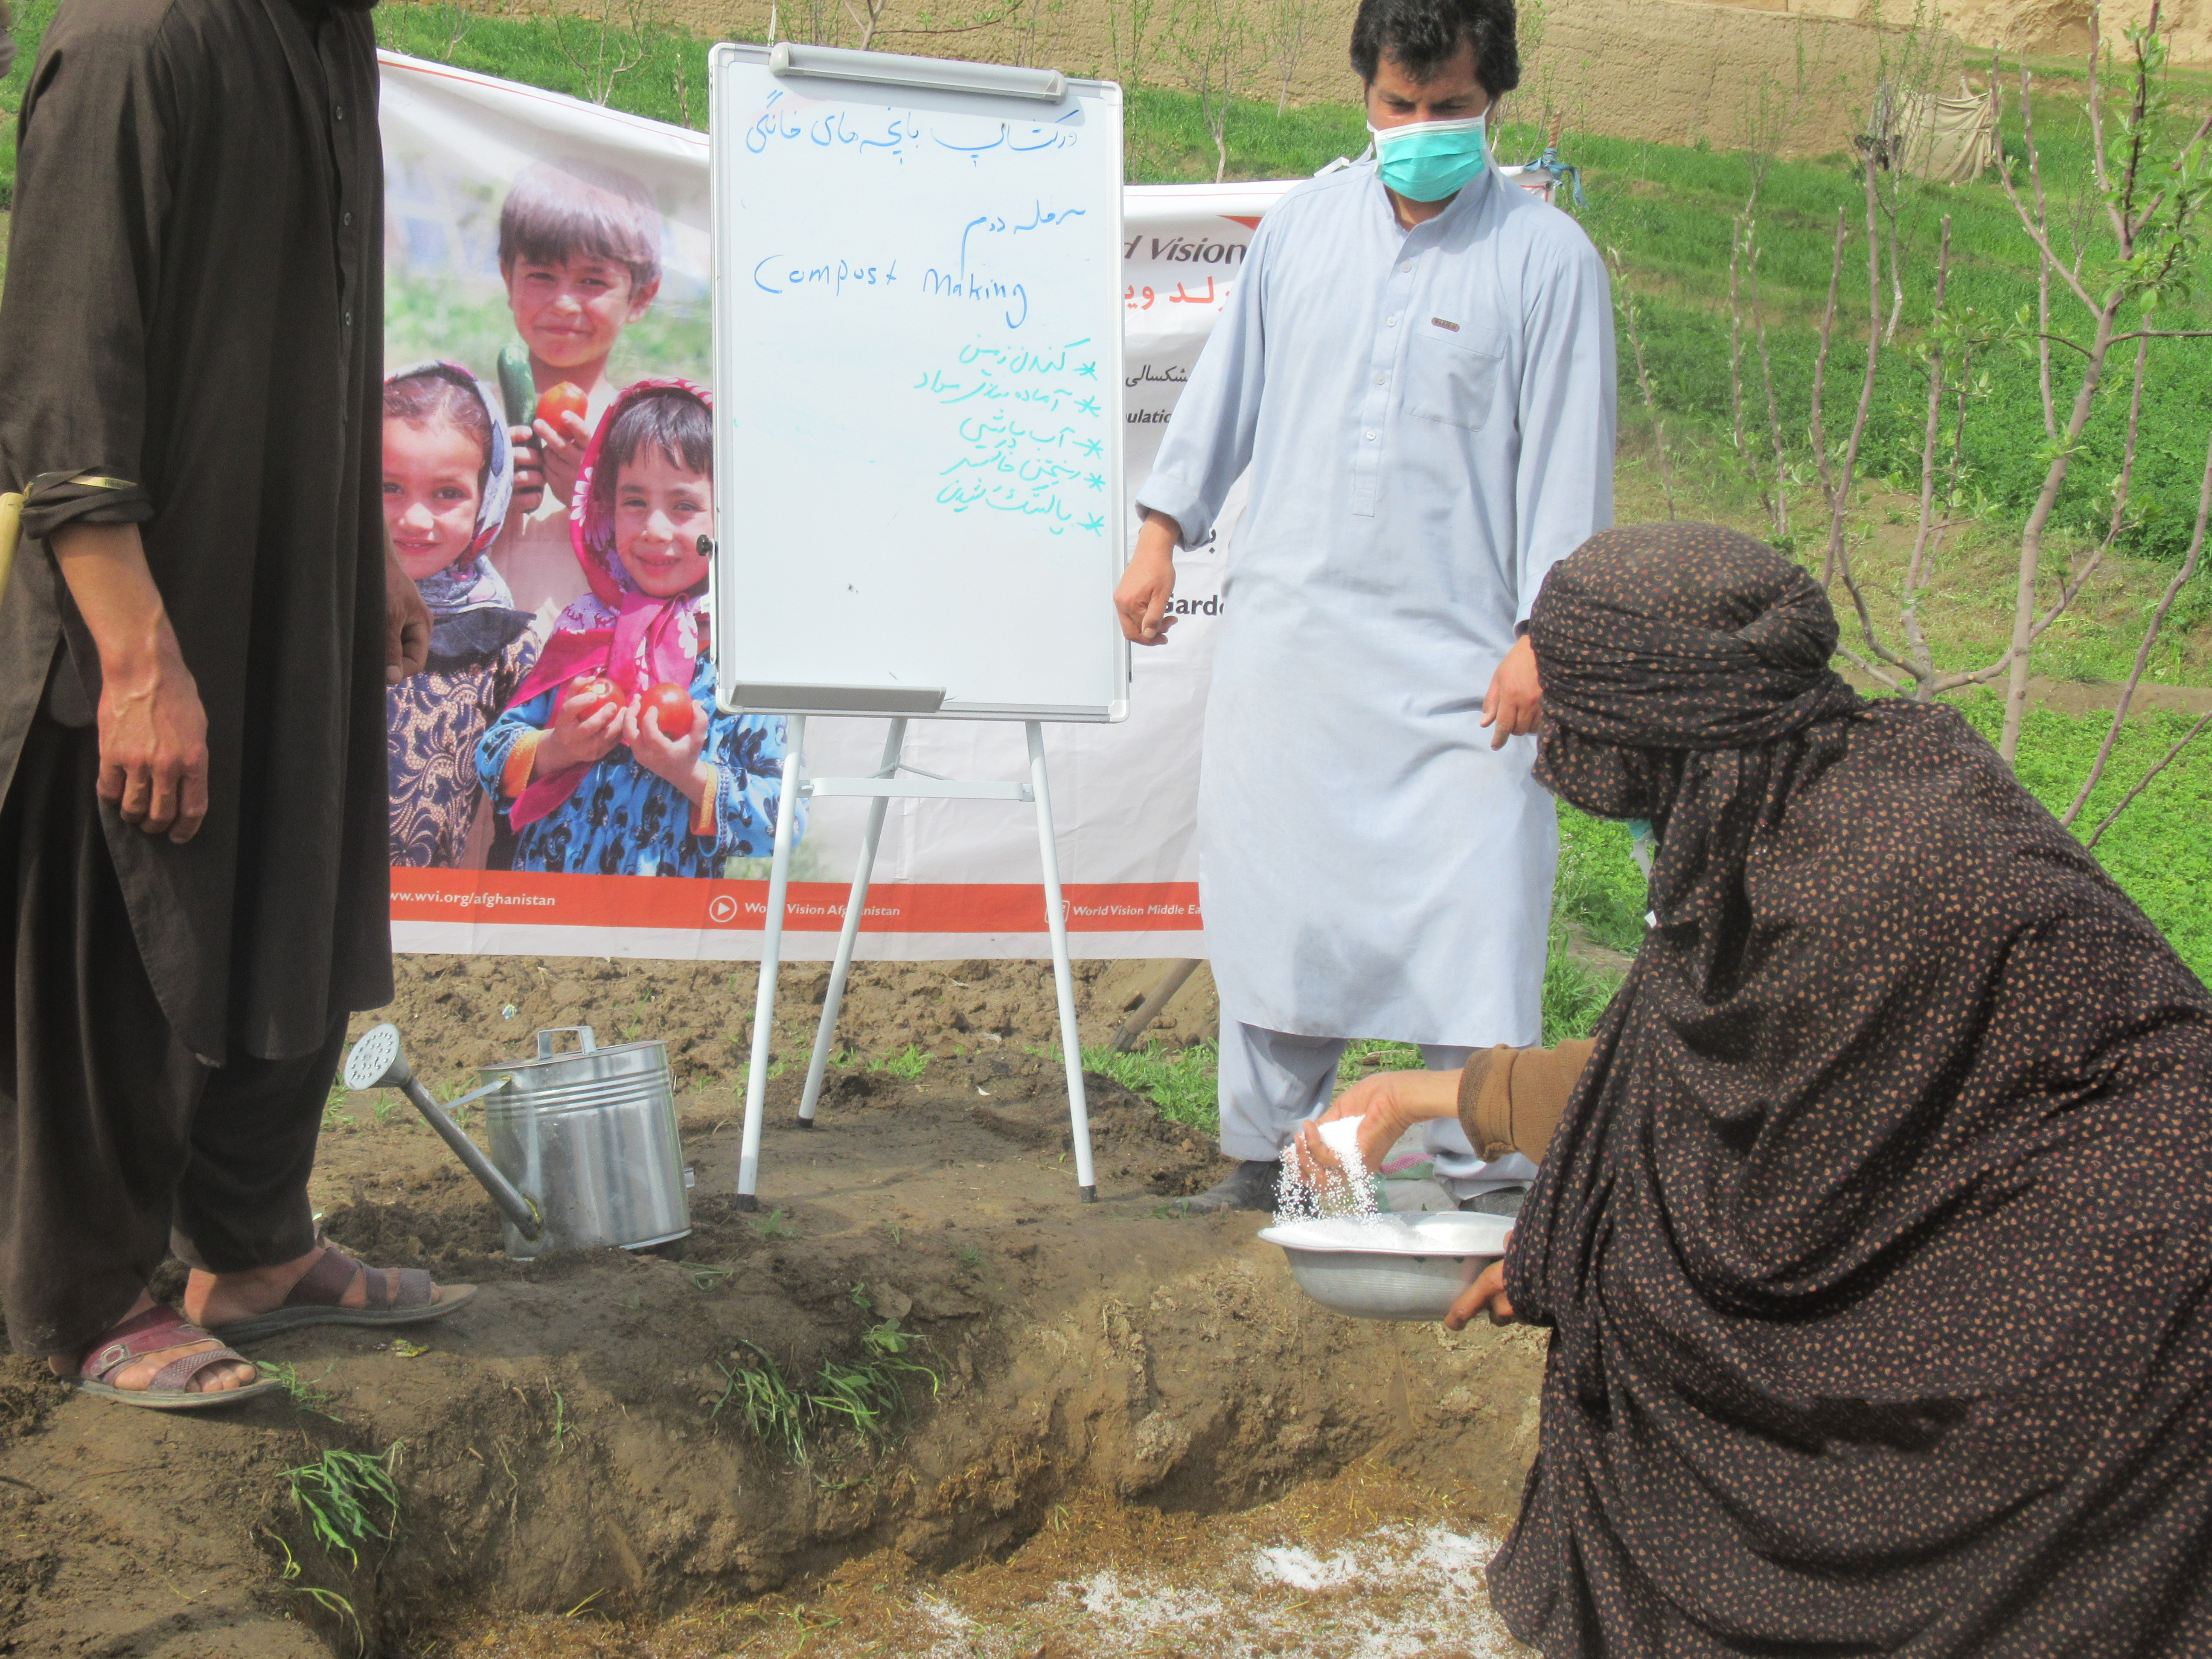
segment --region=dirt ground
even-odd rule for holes
[[[202,1419],[178,1419],[70,1397],[24,1360],[0,1367],[0,1653],[154,1656],[485,1652],[564,1613],[568,1634],[633,1646],[528,1647],[533,1652],[789,1652],[826,1618],[860,1632],[1003,1584],[1143,1547],[1154,1565],[1176,1529],[1218,1553],[1227,1534],[1200,1520],[1279,1502],[1320,1506],[1301,1526],[1322,1543],[1364,1516],[1431,1523],[1510,1514],[1535,1434],[1536,1334],[1351,1322],[1304,1301],[1251,1217],[1179,1218],[1165,1200],[1217,1177],[1214,1147],[1102,1078],[1090,1083],[1101,1202],[1077,1203],[1046,969],[1028,963],[864,966],[844,1029],[858,1054],[835,1073],[814,1132],[793,1124],[818,969],[787,978],[757,1213],[732,1203],[751,969],[605,962],[410,959],[394,1009],[419,1072],[453,1085],[477,1061],[520,1053],[538,1025],[589,1019],[605,1036],[659,1036],[675,1052],[696,1231],[661,1252],[507,1260],[492,1207],[397,1096],[334,1098],[313,1193],[330,1236],[361,1255],[483,1286],[475,1305],[404,1342],[331,1328],[262,1344],[254,1357],[294,1367],[300,1389]],[[805,1465],[752,1438],[726,1401],[732,1371],[765,1352],[792,1378],[859,1353],[863,1329],[889,1316],[921,1335],[939,1388],[909,1387],[912,1424],[894,1444],[824,1434]],[[400,1498],[352,1559],[317,1541],[286,1475],[331,1448],[386,1454]],[[1085,967],[1084,1039],[1103,1041],[1164,964]],[[1202,975],[1170,1006],[1170,1042],[1204,1034],[1213,1014]],[[713,1632],[719,1646],[673,1646],[680,1626]]]

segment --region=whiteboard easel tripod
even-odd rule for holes
[[[764,1095],[798,799],[866,797],[871,804],[799,1115],[811,1127],[890,799],[1018,800],[1035,807],[1079,1188],[1087,1202],[1097,1194],[1042,726],[1046,720],[1108,722],[1126,717],[1129,663],[1109,603],[1123,561],[1120,88],[1047,71],[812,46],[719,45],[709,57],[717,533],[714,567],[717,696],[726,709],[788,718],[749,1069],[737,1202],[756,1209]],[[1023,782],[939,778],[903,763],[908,722],[920,718],[1020,721],[1029,768]],[[881,766],[864,777],[804,777],[803,750],[809,716],[888,718]]]

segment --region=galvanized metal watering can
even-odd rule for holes
[[[374,1027],[355,1044],[343,1071],[349,1090],[398,1087],[488,1193],[503,1214],[506,1252],[519,1260],[563,1249],[606,1246],[641,1249],[673,1241],[690,1231],[687,1193],[691,1174],[683,1167],[665,1044],[654,1040],[599,1048],[591,1027],[556,1028],[537,1032],[535,1058],[477,1068],[488,1083],[441,1108],[416,1078],[404,1056],[396,1025]],[[481,1100],[492,1147],[489,1158],[453,1121],[450,1111]],[[556,1053],[556,1038],[563,1030],[577,1036],[578,1048]]]

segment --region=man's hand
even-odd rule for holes
[[[98,714],[100,741],[99,796],[114,805],[124,820],[180,845],[192,840],[208,812],[208,756],[205,712],[166,617],[162,618],[156,648],[148,659],[125,666],[102,658],[103,681]]]
[[[422,672],[426,664],[432,624],[430,616],[416,586],[387,547],[386,564],[387,629],[386,644],[387,684],[392,685]]]
[[[1492,750],[1503,747],[1508,738],[1532,733],[1538,728],[1542,693],[1532,644],[1525,634],[1516,641],[1493,675],[1484,702],[1481,727],[1494,728],[1492,741]]]
[[[1175,586],[1173,552],[1181,539],[1177,521],[1157,511],[1148,511],[1139,535],[1136,549],[1115,592],[1114,605],[1126,638],[1133,642],[1151,647],[1163,643],[1176,619],[1164,614]]]
[[[1486,1314],[1493,1326],[1503,1326],[1514,1322],[1516,1316],[1505,1291],[1504,1260],[1503,1256],[1486,1267],[1446,1314],[1443,1322],[1447,1328],[1455,1332],[1462,1328],[1479,1314]],[[1507,1240],[1510,1248],[1510,1232]]]
[[[207,724],[204,709],[148,566],[137,525],[77,524],[58,530],[51,543],[65,581],[98,650],[102,680],[97,717],[100,765],[96,793],[115,806],[124,820],[179,845],[193,839],[209,808]]]

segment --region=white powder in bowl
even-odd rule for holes
[[[1510,1218],[1474,1212],[1428,1212],[1414,1215],[1391,1214],[1282,1220],[1261,1233],[1262,1239],[1291,1250],[1378,1252],[1419,1255],[1502,1255],[1512,1224]]]

